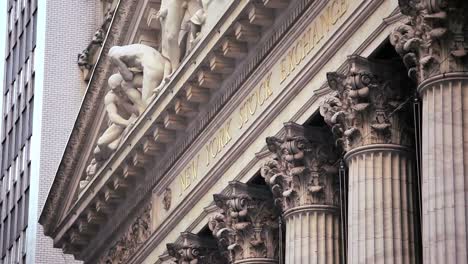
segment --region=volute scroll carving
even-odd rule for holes
[[[232,264],[242,260],[259,258],[262,259],[269,259],[272,261],[276,261],[278,257],[278,220],[279,212],[273,204],[271,194],[265,187],[250,185],[238,182],[229,182],[232,189],[232,194],[227,195],[221,194],[214,194],[214,202],[221,211],[209,219],[209,227],[218,242],[220,248],[229,259]]]
[[[286,135],[283,138],[269,137],[266,140],[268,148],[275,156],[261,168],[261,173],[272,190],[276,205],[284,211],[301,206],[318,204],[335,205],[339,205],[337,169],[336,163],[338,156],[331,137],[327,132],[320,128],[314,128],[307,131],[307,135],[304,127],[294,123],[290,122],[285,124]]]
[[[181,233],[182,243],[171,243],[167,245],[168,254],[173,257],[172,261],[178,264],[222,264],[227,263],[227,260],[221,255],[219,250],[217,249],[217,245],[215,240],[207,238],[203,238],[197,235],[187,232]]]
[[[409,129],[409,118],[402,111],[408,104],[411,92],[398,64],[391,62],[380,62],[356,56],[348,57],[349,71],[345,74],[333,72],[327,74],[328,84],[335,94],[326,98],[320,107],[320,112],[326,123],[330,126],[335,137],[337,145],[348,151],[356,147],[372,144],[392,144],[411,145],[411,129]]]
[[[432,76],[447,72],[462,71],[466,71],[468,63],[467,58],[468,44],[467,40],[468,18],[466,14],[468,10],[468,2],[463,0],[399,0],[400,9],[403,14],[409,17],[409,22],[394,29],[390,36],[390,41],[402,58],[409,71],[408,75],[419,83]]]

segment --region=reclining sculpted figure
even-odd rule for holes
[[[126,85],[136,84],[138,81],[133,79],[139,74],[142,74],[142,85],[141,96],[143,101],[147,104],[154,98],[159,91],[158,87],[162,83],[164,72],[164,64],[165,60],[160,52],[151,47],[141,44],[132,44],[124,46],[115,46],[110,49],[109,56],[112,62],[118,69]]]

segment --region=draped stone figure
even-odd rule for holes
[[[120,46],[115,46],[110,49],[109,56],[112,62],[118,69],[122,77],[126,84],[137,83],[137,81],[134,81],[135,75],[142,74],[142,90],[141,88],[142,99],[145,103],[149,103],[155,96],[159,92],[158,87],[162,83],[164,72],[164,59],[160,52],[148,46],[141,44],[130,44],[132,45]]]

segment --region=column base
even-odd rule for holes
[[[250,259],[246,259],[235,261],[234,264],[278,264],[278,260],[274,259],[264,258],[248,258]]]

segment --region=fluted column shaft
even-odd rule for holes
[[[346,160],[349,168],[348,251],[348,263],[386,263],[415,263],[415,234],[413,226],[414,216],[412,191],[413,185],[413,159],[407,148],[398,145],[380,144],[356,148],[346,155]]]
[[[357,148],[346,155],[349,170],[348,249],[348,263],[415,263],[415,249],[413,197],[413,159],[407,148],[396,145],[382,144]]]
[[[447,74],[434,77],[427,80],[420,85],[419,90],[422,96],[423,103],[422,132],[422,164],[423,252],[424,263],[466,263],[468,259],[467,253],[468,249],[468,236],[467,232],[468,222],[468,138],[468,72]]]
[[[292,209],[285,213],[286,236],[285,240],[286,244],[286,264],[303,264],[322,263],[330,264],[341,263],[340,258],[341,253],[340,248],[340,221],[339,208],[332,206],[325,206],[306,206]]]

